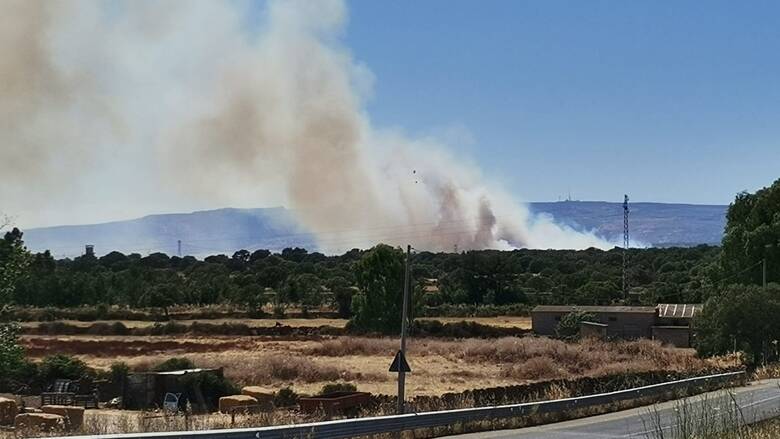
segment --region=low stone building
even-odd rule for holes
[[[584,335],[611,338],[631,339],[642,338],[651,338],[676,347],[690,347],[693,338],[692,321],[702,308],[702,304],[660,304],[656,306],[554,306],[540,305],[533,309],[531,313],[533,330],[536,334],[551,336],[555,335],[558,324],[565,315],[574,312],[582,312],[591,314],[595,317],[593,323],[600,324],[586,327]]]
[[[652,334],[652,328],[655,324],[657,312],[655,307],[633,306],[552,306],[544,305],[535,307],[531,313],[533,331],[538,334],[551,336],[555,335],[558,324],[565,315],[574,312],[585,312],[595,316],[595,322],[607,325],[607,338],[650,338]]]

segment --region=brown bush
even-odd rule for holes
[[[331,382],[341,380],[349,381],[358,378],[371,378],[369,374],[363,374],[342,369],[329,365],[322,364],[302,356],[286,354],[277,354],[275,355],[265,355],[249,361],[245,358],[240,361],[231,361],[222,357],[198,360],[198,364],[202,367],[218,367],[230,364],[226,371],[227,376],[242,385],[263,385],[277,383],[304,382],[304,383]]]
[[[306,353],[310,355],[326,356],[369,355],[393,355],[397,350],[399,346],[398,341],[387,338],[344,337],[324,341],[319,344],[306,349]]]
[[[567,378],[571,376],[569,372],[557,365],[552,363],[548,359],[538,358],[532,358],[516,365],[506,367],[502,372],[503,376],[521,381],[528,380],[549,380],[554,379]]]

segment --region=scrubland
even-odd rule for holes
[[[383,394],[394,394],[396,375],[387,371],[398,346],[397,339],[344,336],[327,338],[319,337],[203,337],[181,336],[128,337],[114,336],[25,336],[23,340],[28,353],[34,359],[58,352],[75,355],[94,367],[106,369],[114,362],[123,361],[136,370],[145,370],[170,357],[176,356],[190,358],[200,367],[224,368],[225,375],[240,385],[260,385],[273,389],[291,386],[300,393],[316,393],[326,382],[352,382],[361,390]],[[497,339],[460,339],[420,338],[409,341],[408,358],[413,372],[406,378],[409,395],[437,395],[477,388],[504,386],[534,381],[608,375],[618,373],[651,371],[692,372],[711,370],[723,366],[722,360],[697,358],[694,351],[670,348],[648,340],[613,342],[590,341],[568,342],[539,337],[506,337]]]

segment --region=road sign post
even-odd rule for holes
[[[400,349],[396,357],[399,363],[397,368],[398,376],[398,389],[397,414],[404,414],[405,390],[405,372],[411,371],[405,358],[407,322],[408,317],[409,297],[410,267],[410,260],[411,246],[408,244],[406,254],[402,310],[401,333]],[[405,364],[406,367],[401,367]],[[395,359],[393,365],[395,365]]]

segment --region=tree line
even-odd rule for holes
[[[200,260],[190,256],[181,257],[155,253],[146,256],[113,252],[100,257],[87,255],[69,259],[54,259],[48,251],[29,256],[29,267],[9,297],[15,305],[41,307],[74,307],[101,304],[165,309],[174,304],[206,305],[227,303],[257,309],[269,303],[282,311],[293,303],[305,312],[329,303],[345,318],[352,314],[353,296],[360,291],[361,273],[370,269],[365,267],[364,258],[374,254],[369,250],[352,250],[340,255],[329,256],[299,248],[287,248],[275,254],[268,250],[238,251],[230,255],[216,255]],[[609,250],[558,250],[470,251],[456,254],[421,252],[412,255],[411,268],[414,285],[422,304],[433,307],[450,304],[484,305],[553,304],[608,305],[622,300],[622,248]],[[720,273],[718,268],[719,248],[710,245],[691,248],[664,248],[630,249],[628,279],[638,301],[648,304],[663,302],[700,302],[708,297]],[[382,269],[394,270],[403,256],[396,248],[396,258],[374,262]],[[15,247],[22,248],[22,233],[10,232]],[[396,289],[402,289],[402,270]]]

